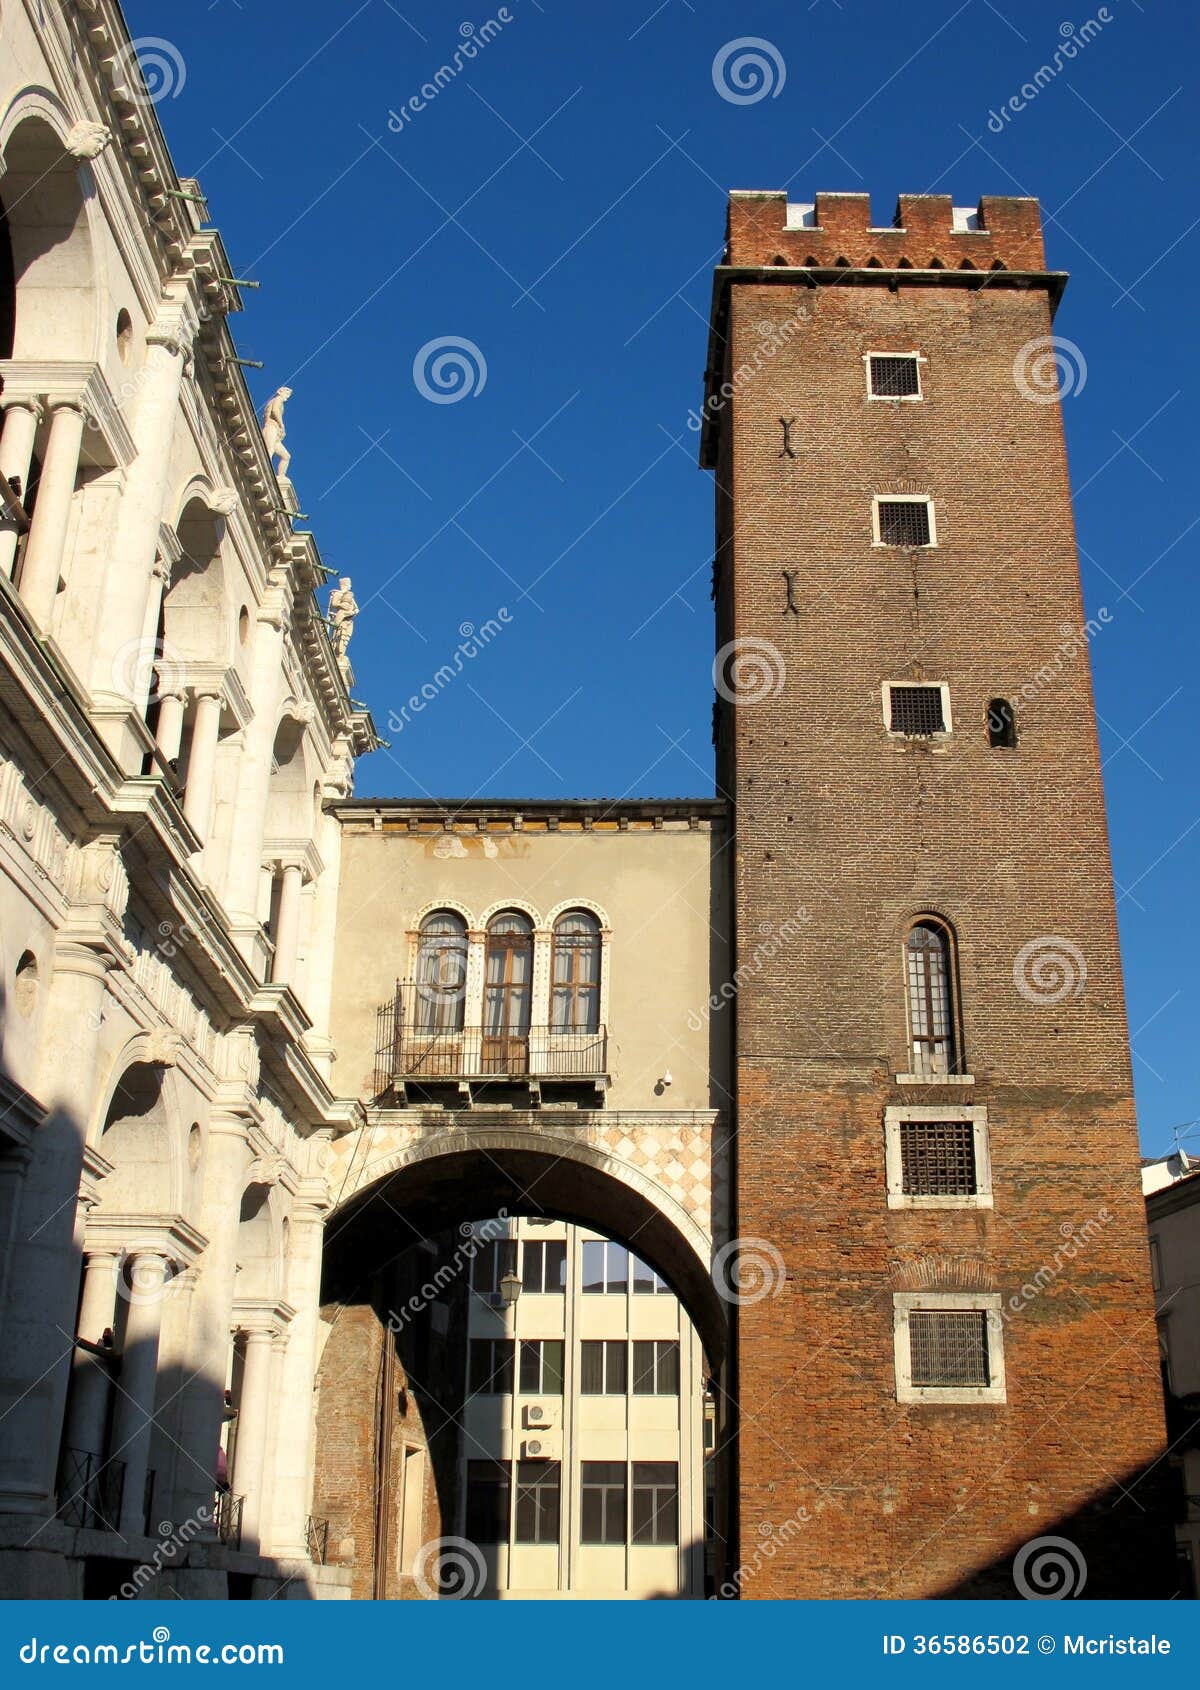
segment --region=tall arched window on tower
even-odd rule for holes
[[[467,934],[465,920],[454,911],[442,910],[427,916],[421,925],[418,948],[416,1017],[418,1029],[424,1032],[456,1033],[462,1031],[464,1025],[467,961]]]
[[[487,929],[484,1009],[483,1072],[501,1074],[527,1072],[532,989],[533,941],[532,923],[519,911],[506,911],[493,918]]]
[[[600,967],[601,945],[599,923],[593,914],[583,910],[574,910],[561,915],[554,926],[552,952],[551,1031],[558,1034],[576,1032],[597,1033],[600,1021]]]
[[[945,925],[931,918],[922,918],[909,930],[905,951],[908,1017],[913,1073],[932,1077],[958,1073],[958,1056],[955,1026],[954,964],[951,936]]]

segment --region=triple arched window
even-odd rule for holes
[[[416,971],[416,1019],[419,1030],[432,1033],[455,1033],[482,1022],[484,1038],[502,1043],[527,1039],[533,1021],[535,936],[532,920],[521,910],[504,910],[491,918],[483,938],[482,1003],[468,1004],[468,924],[456,910],[438,910],[425,917],[419,930]],[[549,1004],[539,1009],[538,1022],[548,1019],[549,1034],[598,1031],[601,1023],[601,974],[602,938],[600,922],[592,912],[577,908],[558,916],[549,938]]]
[[[913,1073],[932,1078],[959,1073],[953,939],[947,926],[933,917],[922,917],[908,930],[905,951],[908,1026]]]

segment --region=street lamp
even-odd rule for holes
[[[500,1298],[507,1309],[513,1309],[522,1291],[522,1282],[519,1276],[514,1272],[510,1271],[501,1278],[499,1286]]]

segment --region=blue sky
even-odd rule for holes
[[[697,468],[687,410],[699,402],[711,268],[720,252],[728,187],[871,192],[875,222],[889,222],[898,192],[1037,194],[1046,210],[1049,263],[1073,274],[1055,329],[1080,348],[1087,375],[1064,405],[1088,611],[1111,616],[1092,648],[1144,1144],[1159,1154],[1197,1110],[1196,874],[1200,829],[1195,749],[1196,685],[1195,316],[1200,204],[1195,185],[1196,32],[1189,0],[1067,0],[1057,9],[1032,0],[804,0],[731,6],[697,0],[610,0],[600,8],[532,0],[451,8],[424,0],[220,0],[189,7],[126,0],[132,35],[169,41],[168,85],[157,107],[180,171],[199,175],[238,272],[262,282],[233,324],[259,404],[286,382],[293,479],[328,565],[352,575],[361,610],[352,651],[357,687],[392,746],[359,766],[359,794],[709,794],[711,479]],[[713,60],[728,42],[752,35],[772,45],[776,93],[741,105],[717,94]],[[414,382],[414,358],[443,336],[470,343],[467,398],[434,404]],[[399,719],[406,698],[503,609],[503,630],[418,718]],[[1099,31],[1022,112],[988,121],[1089,18]],[[489,18],[500,27],[422,111],[405,103]]]

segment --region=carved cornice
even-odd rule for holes
[[[79,407],[90,425],[102,439],[114,464],[121,469],[128,467],[136,456],[136,445],[122,415],[119,402],[98,363],[77,361],[0,359],[0,378],[3,382],[5,403],[38,401],[48,406],[67,405]]]

